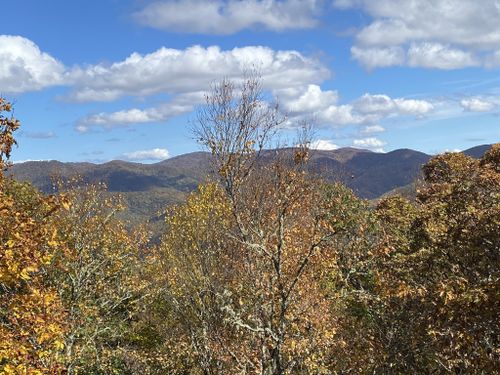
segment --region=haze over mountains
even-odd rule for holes
[[[150,217],[167,206],[182,201],[187,193],[195,189],[210,173],[210,154],[203,152],[194,152],[175,157],[153,164],[143,164],[116,160],[102,164],[94,164],[85,162],[77,163],[65,163],[57,161],[32,161],[16,164],[11,168],[10,173],[18,180],[32,182],[36,187],[45,192],[53,191],[53,177],[59,177],[64,179],[78,175],[86,182],[102,182],[106,184],[109,191],[122,193],[129,208],[131,217],[137,219]],[[413,183],[420,173],[420,167],[433,156],[410,149],[400,149],[385,153],[376,153],[368,150],[351,148],[343,148],[335,150],[312,150],[309,169],[329,181],[340,181],[352,189],[358,196],[368,199],[374,199],[395,189]],[[491,145],[482,145],[462,151],[466,154],[479,159]],[[274,151],[266,151],[263,158],[272,157]]]

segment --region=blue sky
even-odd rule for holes
[[[327,149],[349,146],[369,149],[379,152],[402,148],[411,148],[431,153],[468,148],[480,144],[498,142],[500,137],[500,1],[496,0],[323,0],[156,0],[50,0],[17,0],[3,3],[0,31],[0,94],[15,103],[15,114],[23,124],[12,160],[108,161],[113,159],[152,162],[199,149],[190,132],[190,123],[195,120],[194,109],[203,103],[203,95],[213,82],[225,76],[237,81],[249,66],[259,66],[266,91],[277,99],[293,125],[305,118],[313,121],[316,131],[313,147]]]

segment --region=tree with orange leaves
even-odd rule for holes
[[[284,119],[276,107],[263,103],[260,79],[250,76],[239,88],[227,79],[215,85],[200,113],[196,135],[212,154],[216,182],[202,188],[168,217],[168,230],[161,247],[164,273],[169,275],[164,285],[164,299],[171,317],[187,347],[195,349],[183,361],[195,367],[188,371],[206,374],[221,373],[261,374],[316,373],[326,372],[327,352],[334,338],[334,324],[328,313],[328,304],[320,280],[320,268],[330,260],[328,245],[336,233],[333,216],[328,215],[331,203],[322,192],[320,184],[306,173],[305,166],[308,158],[307,137],[301,137],[301,146],[291,150],[276,151],[267,167],[262,165],[263,149],[269,145]]]
[[[53,255],[60,244],[56,228],[52,226],[48,218],[62,206],[59,201],[53,197],[36,197],[31,203],[39,214],[34,215],[6,189],[8,182],[0,170],[0,374],[28,374],[63,373],[60,354],[64,346],[63,337],[65,328],[64,319],[64,311],[57,293],[50,285],[45,269],[53,260]],[[19,127],[19,121],[6,115],[11,111],[11,104],[0,98],[0,168],[5,168],[15,141],[13,134]]]
[[[413,204],[401,198],[390,198],[379,203],[377,210],[383,228],[382,247],[384,254],[378,261],[377,269],[381,294],[379,339],[383,347],[383,359],[379,363],[378,371],[388,371],[420,373],[495,373],[498,368],[500,349],[498,337],[500,317],[499,291],[500,281],[500,144],[495,144],[479,161],[459,153],[448,153],[434,157],[423,168],[424,182],[417,195],[417,203]]]

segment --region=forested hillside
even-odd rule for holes
[[[48,193],[53,192],[55,181],[71,179],[77,176],[85,183],[105,183],[108,191],[121,194],[127,207],[125,217],[135,223],[154,218],[168,206],[184,201],[188,193],[194,191],[198,185],[213,176],[210,152],[196,152],[175,157],[155,164],[144,164],[121,161],[114,161],[102,164],[80,163],[63,163],[56,161],[32,161],[13,165],[9,172],[17,181],[28,181],[42,191]],[[340,182],[352,189],[359,198],[374,199],[399,188],[412,189],[408,185],[413,183],[420,175],[421,167],[433,156],[407,149],[396,150],[388,153],[377,153],[366,150],[350,148],[329,151],[321,150],[310,150],[310,158],[307,170],[330,182]],[[490,146],[485,144],[463,152],[479,159]],[[261,155],[262,163],[271,163],[277,152],[276,150],[264,150]]]
[[[195,134],[208,151],[214,173],[209,181],[197,185],[207,154],[193,154],[188,168],[180,157],[149,167],[117,161],[103,165],[27,164],[32,181],[46,191],[0,174],[0,374],[317,374],[496,374],[500,358],[499,334],[500,289],[500,144],[493,145],[479,160],[457,152],[432,157],[403,149],[385,155],[355,150],[311,152],[306,127],[293,149],[279,149],[268,155],[269,135],[280,129],[282,115],[263,103],[259,84],[251,78],[240,87],[227,80],[215,85]],[[122,191],[112,181],[132,187],[135,200],[160,186],[182,192],[183,201],[167,211],[161,240],[154,246],[147,231],[139,224],[132,229],[116,215],[124,208],[120,198],[107,192],[100,180],[105,180],[110,191]],[[18,173],[24,169],[7,165],[20,123],[11,116],[11,104],[0,98],[0,167]],[[425,163],[414,202],[398,196],[381,199],[375,207],[358,195],[371,197],[412,181],[421,163]],[[63,180],[56,191],[49,191],[44,166],[55,165],[65,177],[76,170],[89,181]],[[345,171],[349,180],[377,180],[376,189],[354,191],[341,183]],[[383,182],[383,176],[398,168],[407,172],[396,182]],[[321,179],[317,171],[334,173]]]

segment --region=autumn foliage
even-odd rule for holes
[[[494,145],[479,161],[455,152],[437,156],[423,167],[423,180],[415,201],[393,196],[375,203],[363,201],[341,184],[329,184],[307,170],[309,156],[307,126],[292,148],[279,148],[269,161],[261,151],[268,148],[286,120],[275,106],[264,102],[259,80],[251,77],[239,85],[223,79],[207,96],[207,105],[200,110],[195,135],[212,154],[214,174],[180,205],[166,208],[164,232],[159,243],[153,243],[145,226],[131,230],[116,214],[123,209],[119,197],[112,197],[102,185],[88,185],[78,180],[59,182],[54,195],[44,195],[28,184],[16,182],[0,172],[0,374],[418,374],[494,374],[499,367],[500,164],[500,144]],[[0,167],[7,168],[19,122],[10,115],[11,104],[0,98]]]
[[[22,188],[13,195],[7,187],[10,182],[0,173],[0,242],[1,246],[0,259],[0,370],[6,374],[25,374],[60,373],[62,369],[59,353],[63,346],[63,334],[65,327],[64,310],[56,290],[52,288],[45,272],[46,267],[52,262],[60,244],[58,240],[57,228],[51,225],[47,218],[60,208],[60,203],[56,198],[38,196],[31,199],[26,208]],[[4,167],[14,144],[13,132],[18,128],[20,122],[3,114],[11,111],[10,104],[1,99],[0,104],[0,165]]]

